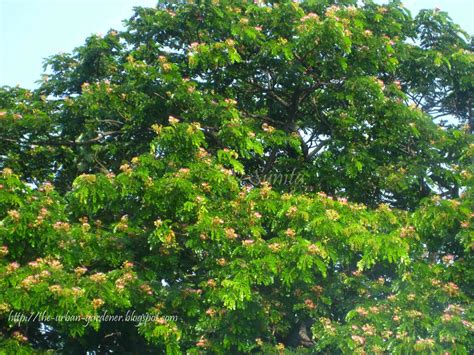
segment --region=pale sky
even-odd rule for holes
[[[0,0],[0,86],[7,85],[13,86],[18,84],[23,87],[32,88],[36,86],[35,82],[41,78],[43,59],[59,52],[69,52],[73,49],[83,44],[86,37],[94,33],[106,33],[110,28],[122,29],[122,20],[127,19],[132,15],[134,6],[155,6],[158,0]],[[455,22],[471,34],[474,34],[474,23],[473,18],[474,0],[407,0],[403,3],[415,15],[420,9],[438,7],[448,12]]]

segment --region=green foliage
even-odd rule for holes
[[[207,353],[442,353],[465,354],[472,352],[473,217],[472,58],[468,37],[443,12],[427,10],[412,18],[397,0],[384,6],[346,1],[270,2],[224,1],[179,3],[153,8],[136,8],[124,32],[109,31],[104,37],[93,36],[72,53],[53,56],[44,65],[51,72],[36,91],[5,87],[0,90],[0,281],[0,350],[5,353],[82,352]],[[257,182],[247,177],[255,173],[282,175],[297,172],[297,184]],[[152,318],[125,321],[131,313]],[[120,321],[100,319],[105,315],[118,317]],[[440,115],[448,117],[448,122],[439,122]]]

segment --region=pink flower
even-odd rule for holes
[[[353,335],[351,336],[352,340],[353,340],[360,345],[364,345],[365,343],[365,338],[357,335]]]
[[[296,214],[298,210],[296,206],[291,206],[286,213],[286,216],[289,217],[294,217]]]
[[[212,317],[213,316],[215,315],[216,311],[214,309],[210,308],[207,310],[206,309],[206,314]]]
[[[98,309],[99,308],[106,303],[101,299],[99,298],[95,298],[97,299],[93,299],[91,303],[94,309]]]
[[[442,259],[445,264],[449,264],[453,262],[454,260],[454,255],[450,254],[444,255]]]
[[[9,210],[7,213],[11,218],[17,221],[20,219],[20,213],[18,211],[14,210]]]
[[[0,256],[4,256],[8,254],[9,253],[8,248],[7,246],[4,246],[0,247]]]
[[[309,20],[313,20],[317,21],[319,20],[319,16],[317,14],[313,13],[308,13],[307,15],[303,16],[300,20],[301,22],[305,22]]]
[[[339,203],[343,204],[347,204],[347,198],[339,198],[337,199]]]
[[[285,233],[288,237],[293,238],[296,234],[296,233],[293,229],[289,228],[285,231]]]
[[[275,128],[274,127],[267,124],[268,123],[263,123],[262,126],[263,131],[270,133],[274,132],[275,130]]]
[[[196,344],[197,347],[201,347],[204,348],[208,346],[208,340],[206,338],[202,337],[201,337],[199,341]]]
[[[234,229],[232,228],[225,228],[225,233],[227,238],[230,239],[236,239],[238,236]]]
[[[365,317],[368,315],[368,311],[365,308],[361,307],[357,307],[355,310],[360,316]]]
[[[91,281],[99,283],[105,282],[107,278],[107,276],[103,273],[99,272],[94,274],[89,277]]]
[[[176,117],[170,115],[168,119],[168,120],[171,125],[175,125],[179,123],[180,121],[179,119],[175,118]]]
[[[459,294],[459,288],[455,283],[451,282],[450,282],[443,286],[443,289],[451,296],[455,296]]]
[[[306,306],[308,309],[312,309],[316,308],[316,306],[312,300],[310,299],[306,299],[304,302]]]
[[[13,262],[9,264],[8,264],[7,268],[7,272],[11,272],[17,270],[20,266],[17,262]]]

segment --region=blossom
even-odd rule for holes
[[[22,332],[16,331],[12,333],[12,338],[18,341],[18,342],[25,343],[28,341],[28,338],[21,333]]]
[[[326,213],[325,213],[329,220],[335,221],[339,219],[340,217],[339,213],[336,211],[332,209],[330,209],[326,210]]]
[[[369,307],[369,309],[370,313],[374,314],[378,314],[380,311],[378,307],[376,306],[373,306]]]
[[[347,202],[347,198],[337,198],[338,202],[342,204],[347,204],[348,200]]]
[[[36,268],[40,267],[40,263],[37,261],[32,261],[27,264],[32,268]]]
[[[444,288],[445,292],[447,292],[449,296],[455,296],[459,294],[459,288],[455,283],[451,282],[450,282],[443,286],[443,290]]]
[[[401,228],[400,237],[403,238],[413,236],[415,232],[415,228],[412,226],[406,226],[408,227],[403,227]]]
[[[72,291],[73,296],[77,297],[80,296],[84,295],[85,291],[84,289],[77,287],[72,287],[71,291]]]
[[[442,322],[446,323],[447,322],[451,321],[453,317],[451,314],[447,313],[443,313],[443,315],[441,317]]]
[[[87,268],[83,267],[76,267],[74,270],[75,274],[79,276],[80,276],[86,273],[87,272]]]
[[[310,244],[308,247],[308,252],[311,254],[320,254],[321,250],[320,249],[317,245],[313,244]]]
[[[371,336],[375,335],[375,327],[373,325],[369,324],[365,324],[362,326],[362,330],[363,330],[365,335],[367,336]]]
[[[145,283],[145,284],[140,285],[140,290],[149,295],[153,295],[153,291],[151,287],[149,286],[151,285],[149,285]]]
[[[387,295],[387,300],[391,302],[392,302],[396,301],[397,297],[397,296],[392,294],[388,296]]]
[[[48,288],[50,292],[56,294],[60,294],[62,291],[62,287],[59,285],[51,285],[53,286],[49,286],[49,288]]]
[[[354,341],[360,345],[364,345],[365,343],[365,338],[361,336],[356,335],[352,335],[351,337],[353,341]]]
[[[285,233],[287,236],[292,238],[293,237],[297,234],[296,233],[293,229],[289,228],[285,231]]]
[[[367,310],[365,308],[361,307],[357,307],[355,310],[355,312],[359,314],[360,316],[365,317],[369,314]]]
[[[332,5],[326,9],[325,15],[329,17],[330,17],[334,16],[336,12],[340,10],[340,7],[336,5]]]
[[[224,258],[220,258],[216,260],[216,263],[221,266],[224,266],[226,264],[226,260]]]
[[[474,330],[474,325],[473,323],[466,320],[462,320],[461,322],[465,327],[470,329],[471,331]]]
[[[311,287],[311,291],[315,293],[317,295],[318,295],[322,294],[323,290],[323,287],[319,285],[315,285]]]
[[[104,302],[101,298],[97,298],[93,299],[91,303],[94,309],[98,309],[99,308],[105,304],[105,300]]]
[[[253,244],[254,242],[254,240],[248,239],[247,240],[243,240],[242,243],[244,246],[249,246]]]
[[[382,332],[382,337],[386,339],[391,337],[393,334],[394,333],[390,330],[386,330]]]
[[[81,225],[81,229],[84,230],[82,231],[86,233],[87,232],[91,229],[91,227],[89,223],[84,223]]]
[[[89,276],[90,280],[94,282],[101,283],[105,281],[106,281],[107,277],[104,273],[99,272]]]
[[[39,275],[31,275],[29,276],[28,276],[24,279],[20,283],[23,288],[28,289],[33,285],[39,283]]]
[[[215,280],[214,279],[210,279],[207,281],[207,285],[212,288],[216,287],[217,284]]]
[[[7,265],[6,269],[8,273],[12,272],[18,269],[21,266],[16,262],[11,262],[11,263]]]
[[[172,66],[170,63],[164,63],[163,62],[162,67],[165,72],[171,70]]]
[[[132,169],[129,164],[125,163],[126,164],[122,164],[119,168],[121,171],[127,174],[132,172]]]
[[[463,308],[458,305],[453,304],[449,304],[447,308],[446,307],[445,312],[451,312],[449,313],[459,314],[463,312],[464,312],[464,308]]]
[[[0,249],[0,256],[4,256],[8,254],[9,253],[8,248],[7,246],[1,246]]]
[[[9,210],[7,213],[11,218],[17,221],[20,219],[20,213],[16,210]]]
[[[229,228],[225,228],[225,233],[227,238],[232,239],[234,239],[238,237],[238,236],[233,228],[227,227]]]
[[[274,252],[276,252],[280,250],[281,249],[281,245],[278,243],[272,243],[267,246]]]
[[[433,339],[431,338],[427,338],[423,339],[418,339],[415,344],[416,345],[421,345],[423,346],[421,349],[421,347],[418,349],[423,350],[425,350],[424,349],[433,347],[435,343]],[[415,350],[416,348],[416,346],[415,345]]]
[[[124,289],[126,285],[126,281],[122,278],[118,278],[115,282],[115,286],[118,290],[120,292]]]
[[[286,216],[289,217],[294,217],[296,214],[298,210],[296,206],[291,206],[286,213]]]
[[[170,115],[168,118],[168,120],[171,125],[175,125],[179,123],[181,121],[175,117]]]
[[[263,131],[267,132],[268,133],[272,133],[276,130],[275,129],[274,127],[267,124],[268,123],[263,123],[262,126]]]
[[[3,314],[9,311],[10,309],[10,308],[9,304],[5,303],[0,303],[0,314]]]
[[[160,325],[164,325],[167,324],[166,318],[165,320],[163,317],[158,317],[160,318],[157,318],[155,322]]]
[[[313,309],[317,307],[316,306],[314,303],[311,299],[306,299],[304,302],[306,307],[309,309]]]
[[[451,264],[454,260],[454,255],[450,254],[448,254],[444,256],[443,255],[442,259],[445,264]]]
[[[62,269],[63,266],[59,260],[55,259],[47,259],[46,263],[53,269],[57,270]]]
[[[198,342],[196,342],[196,346],[205,348],[206,347],[208,346],[208,340],[205,338],[203,337],[202,336]]]
[[[206,310],[206,314],[212,317],[213,316],[217,313],[216,312],[213,308],[210,308]]]
[[[301,22],[305,22],[309,20],[319,21],[319,16],[317,14],[313,13],[308,13],[307,15],[303,16],[300,20]]]
[[[237,103],[237,101],[233,99],[226,98],[225,100],[224,98],[224,102],[231,105],[236,105]]]

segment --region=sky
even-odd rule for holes
[[[12,86],[19,85],[23,87],[32,89],[36,87],[35,82],[39,80],[43,71],[42,67],[44,58],[60,52],[68,52],[83,44],[86,37],[95,33],[105,33],[112,28],[119,30],[123,28],[122,20],[130,18],[133,13],[133,7],[138,6],[152,7],[156,5],[157,0],[0,0],[0,86],[7,85]],[[474,0],[405,0],[404,5],[415,15],[420,9],[438,7],[450,14],[451,18],[469,33],[474,35]],[[387,1],[378,0],[382,3]]]

